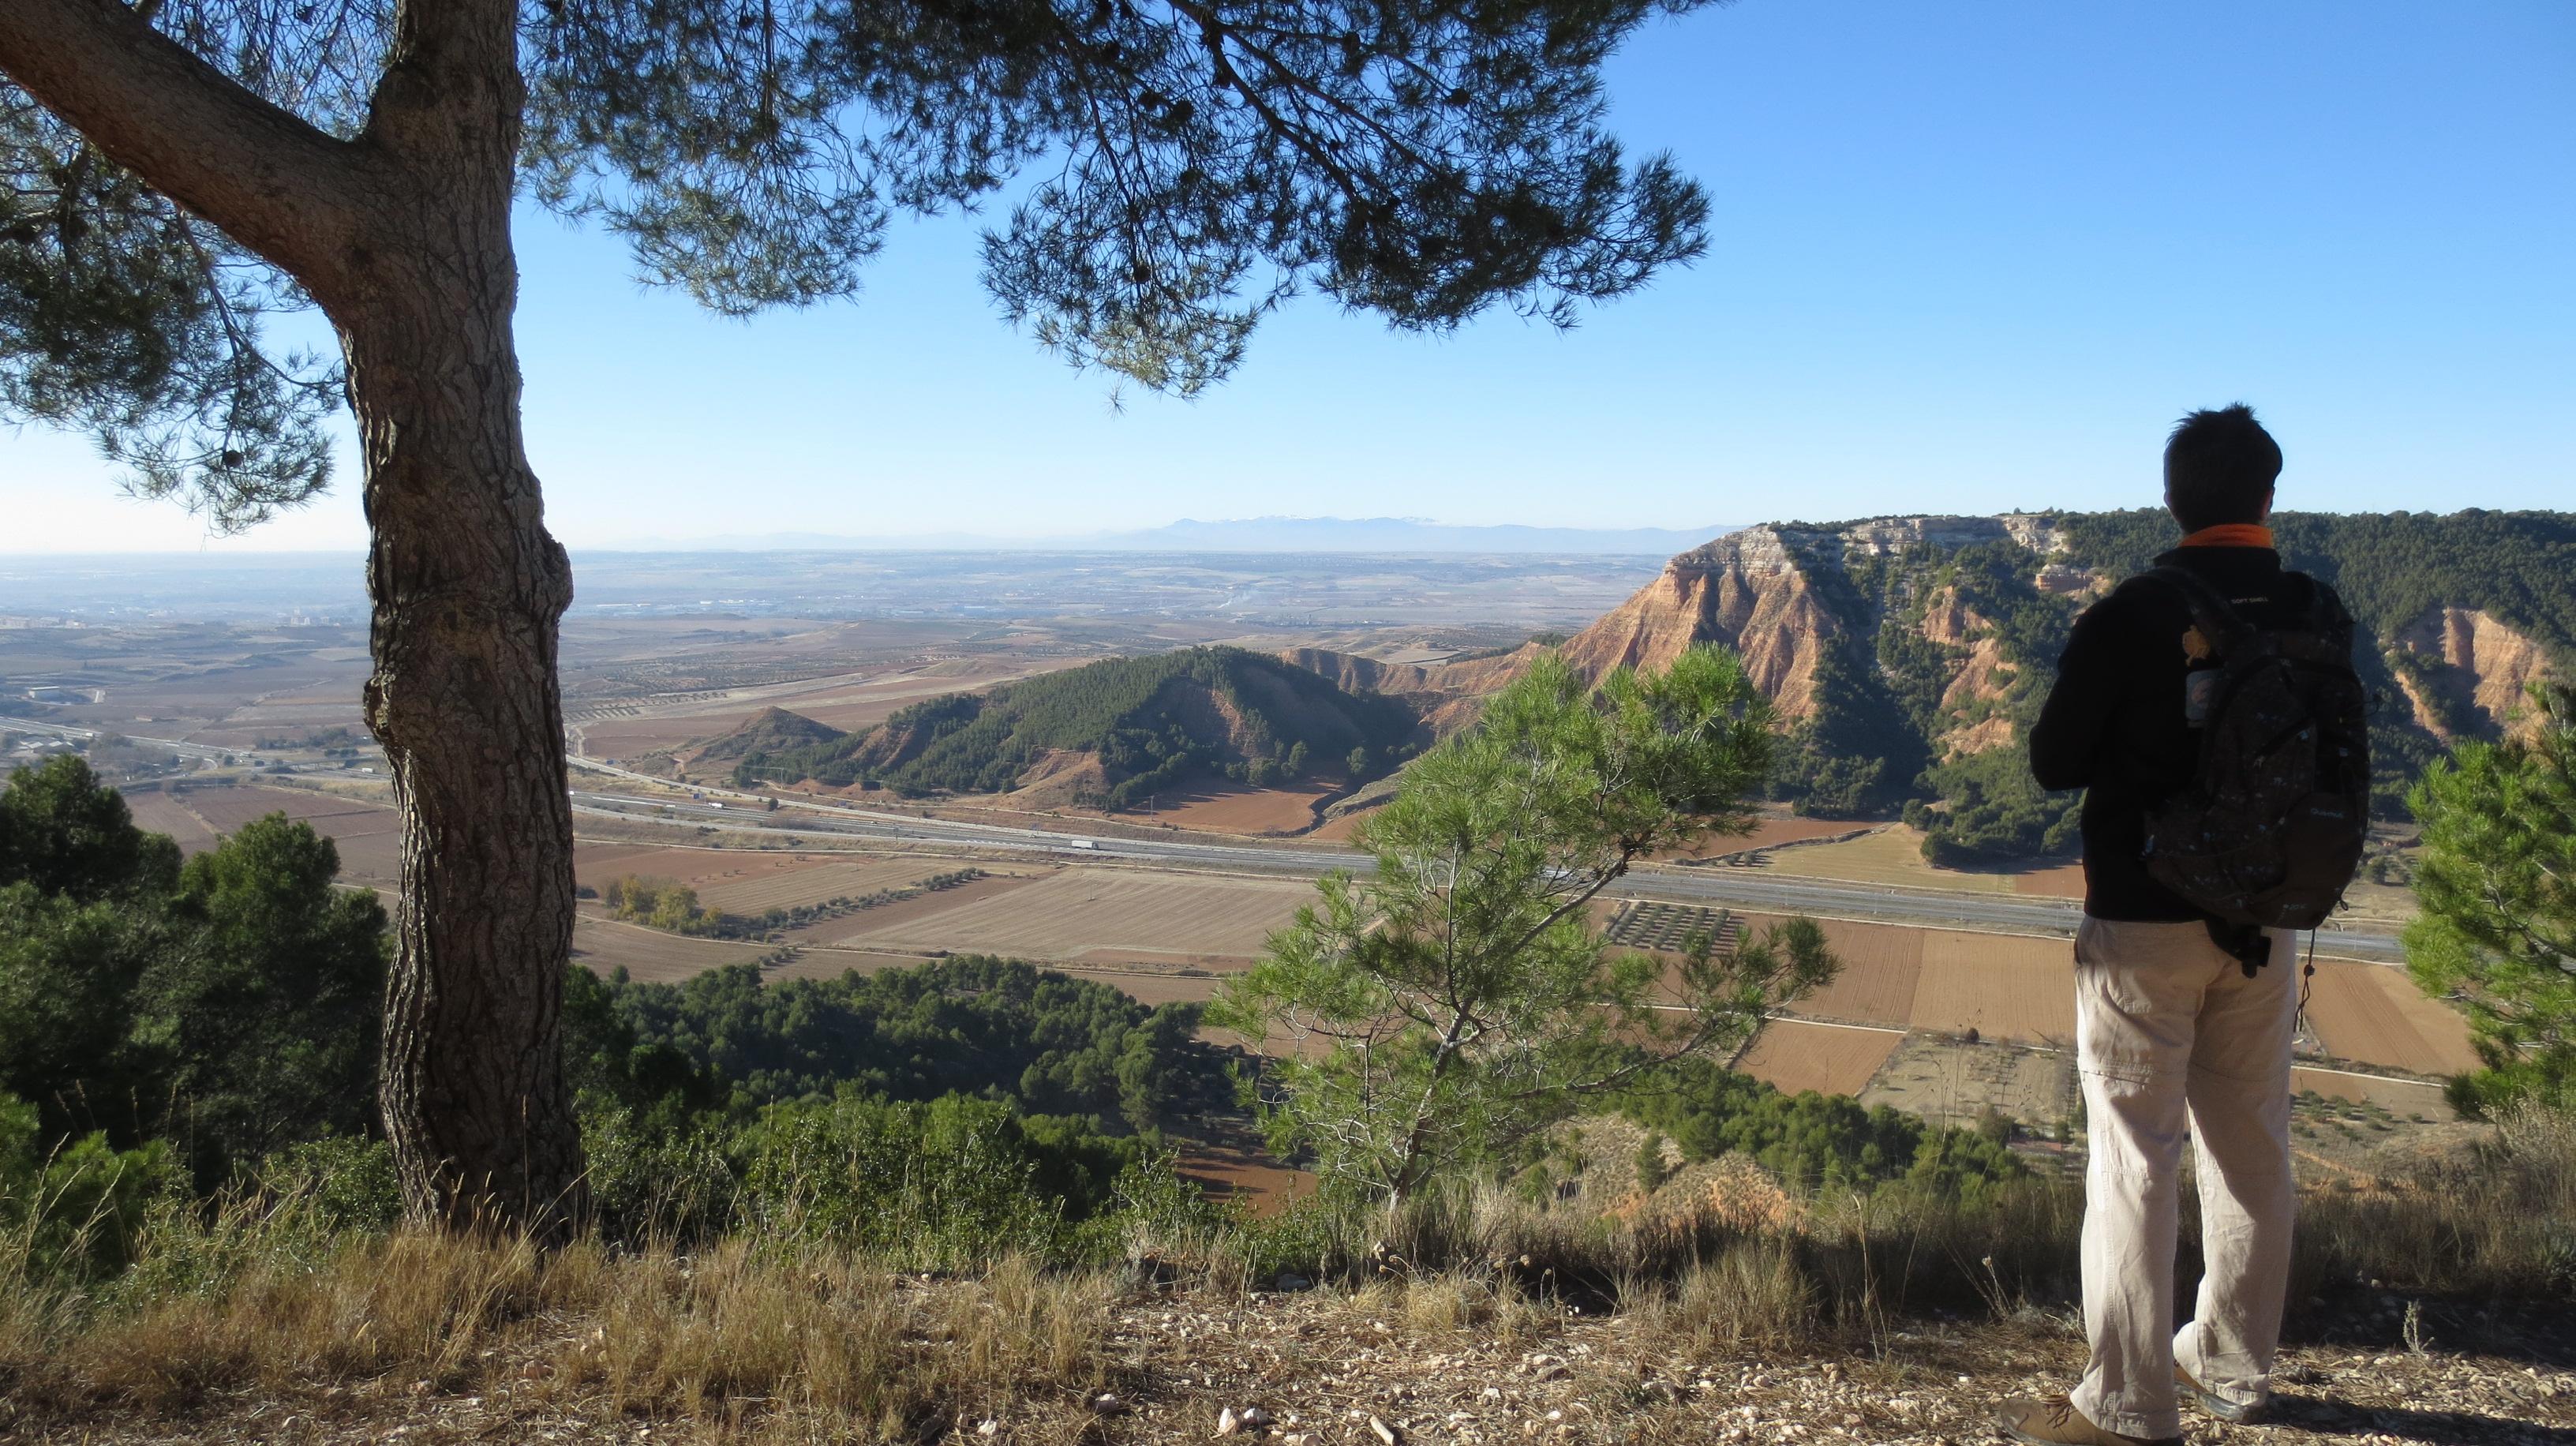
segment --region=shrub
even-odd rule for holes
[[[127,1151],[111,1148],[104,1133],[95,1132],[44,1150],[37,1110],[11,1096],[0,1094],[0,1289],[97,1280],[116,1275],[132,1260],[146,1217],[156,1203],[178,1192],[185,1178],[166,1144],[157,1140]]]

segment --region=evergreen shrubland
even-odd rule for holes
[[[1885,1189],[1917,1192],[1972,1208],[1988,1202],[2000,1188],[2032,1177],[2004,1140],[1973,1130],[1939,1127],[1883,1105],[1865,1108],[1852,1098],[1807,1091],[1792,1095],[1707,1059],[1682,1062],[1656,1088],[1633,1092],[1621,1101],[1622,1112],[1678,1145],[1687,1160],[1699,1161],[1730,1154],[1752,1158],[1797,1196],[1867,1194]]]
[[[1896,810],[1925,833],[1925,855],[1938,864],[1969,865],[2064,855],[2074,851],[2077,795],[2045,793],[2029,778],[2025,743],[2082,600],[2038,588],[2030,551],[1999,539],[1947,547],[1928,541],[1891,555],[1848,556],[1824,538],[1790,538],[1811,586],[1843,631],[1822,641],[1812,676],[1814,711],[1790,730],[1772,792],[1806,812],[1848,816]],[[2396,646],[2397,635],[2441,605],[2484,611],[2533,640],[2564,667],[2576,654],[2576,527],[2568,513],[2470,511],[2450,515],[2278,513],[2271,522],[2286,564],[2332,584],[2358,621],[2354,662],[2370,693],[2376,809],[2383,818],[2407,818],[2409,789],[2446,751],[2418,717],[2401,677],[2426,685],[2444,665]],[[2143,571],[2177,540],[2173,520],[2161,509],[2047,516],[2067,541],[2061,562],[2114,579]],[[2000,686],[1962,704],[1943,700],[1969,649],[1925,636],[1925,618],[1932,606],[1957,606],[2001,657]],[[2417,686],[2438,725],[2466,737],[2480,728],[2441,687]],[[1994,718],[2004,721],[2006,740],[1962,753],[1949,740]]]

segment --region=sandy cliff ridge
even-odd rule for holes
[[[1927,544],[1946,550],[1977,542],[2011,542],[2044,561],[2063,548],[2063,536],[2048,519],[2033,515],[1875,518],[1842,525],[1769,524],[1742,529],[1672,559],[1655,580],[1561,646],[1561,654],[1585,677],[1597,679],[1618,666],[1660,669],[1693,644],[1716,642],[1737,652],[1752,679],[1791,723],[1808,718],[1816,707],[1816,671],[1828,651],[1845,643],[1854,627],[1823,592],[1852,565],[1865,559],[1901,557]],[[1414,702],[1440,733],[1471,723],[1479,700],[1521,674],[1541,650],[1534,645],[1509,654],[1452,664],[1394,665],[1318,649],[1293,649],[1282,656],[1350,688],[1396,694]],[[1927,608],[1926,635],[1958,656],[1943,707],[1973,713],[1976,700],[2000,695],[2003,662],[1988,621],[1951,599]],[[1966,727],[1952,751],[1972,752],[2009,740],[2009,725],[1982,718]],[[2096,585],[2088,573],[2052,563],[2055,572],[2040,585],[2052,591],[2079,592]]]
[[[2460,734],[2494,736],[2528,706],[2527,686],[2549,673],[2548,657],[2537,641],[2481,610],[2437,605],[2395,635],[2393,649],[2411,655],[2423,664],[2417,676],[2401,670],[2397,679],[2412,703],[2419,724],[2447,744]]]

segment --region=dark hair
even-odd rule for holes
[[[2281,450],[2247,405],[2239,403],[2222,408],[2197,410],[2182,417],[2169,436],[2164,458],[2167,505],[2187,532],[2228,523],[2261,521],[2283,463]]]

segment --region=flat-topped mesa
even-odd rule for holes
[[[2065,550],[2067,538],[2057,520],[2047,514],[2008,514],[1997,516],[1930,515],[1877,517],[1827,524],[1784,523],[1759,525],[1731,533],[1673,559],[1669,567],[1733,565],[1748,572],[1777,572],[1796,566],[1800,560],[1840,562],[1858,558],[1894,556],[1926,544],[1945,550],[1986,542],[2011,542],[2045,560]]]

